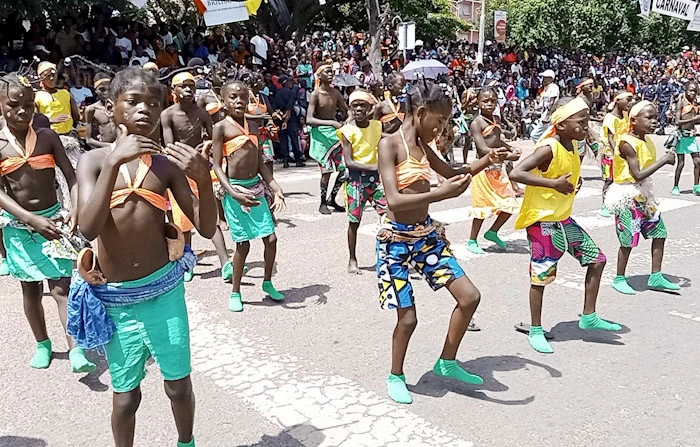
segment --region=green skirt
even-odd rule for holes
[[[686,136],[681,136],[679,141],[676,147],[676,154],[689,154],[696,153],[700,152],[700,148],[698,146],[695,136],[685,137]]]
[[[325,166],[332,152],[340,145],[340,141],[337,135],[336,130],[333,126],[318,126],[310,128],[310,139],[309,154],[311,158],[318,162],[321,166]]]
[[[274,233],[274,224],[271,212],[267,200],[264,196],[257,199],[260,203],[259,205],[251,208],[249,212],[243,210],[240,203],[228,194],[226,194],[223,199],[222,203],[226,219],[230,229],[230,233],[234,242],[242,242],[266,237]],[[229,179],[230,185],[238,185],[249,188],[261,181],[259,177],[255,177],[247,180]]]
[[[7,253],[6,260],[10,274],[16,279],[25,282],[38,282],[48,279],[58,279],[72,276],[73,260],[47,257],[42,251],[43,245],[47,240],[39,233],[7,226],[3,230],[3,240]],[[61,204],[57,203],[50,208],[33,213],[43,217],[49,217],[61,210]],[[3,210],[2,215],[13,220],[17,218]]]

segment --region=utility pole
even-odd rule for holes
[[[477,59],[477,63],[482,64],[483,62],[484,49],[485,35],[485,22],[486,4],[486,0],[481,0],[480,24],[479,27],[479,37]]]

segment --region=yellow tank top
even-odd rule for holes
[[[619,118],[611,113],[607,113],[602,124],[602,133],[603,153],[612,157],[614,148],[610,146],[608,137],[610,132],[613,132],[614,142],[616,147],[621,136],[629,131],[630,122],[628,117]]]
[[[620,139],[615,149],[613,164],[613,176],[615,183],[621,184],[628,183],[637,183],[632,175],[628,163],[620,154],[619,147],[624,142],[630,144],[635,151],[637,159],[639,164],[640,170],[646,169],[656,161],[656,152],[654,144],[648,139],[642,140],[630,134],[623,134]]]
[[[346,124],[336,131],[339,139],[343,136],[352,144],[352,157],[355,162],[369,165],[377,163],[377,153],[378,145],[382,135],[382,125],[380,121],[374,120],[370,120],[368,128],[361,128],[354,125]]]
[[[66,114],[70,116],[71,114],[70,100],[71,96],[69,92],[63,89],[59,89],[52,94],[46,91],[38,91],[35,97],[35,102],[39,109],[40,113],[44,114],[50,119],[59,115]],[[64,122],[51,124],[51,129],[60,134],[65,134],[71,131],[73,124],[72,118]]]
[[[575,194],[564,195],[554,189],[538,186],[526,185],[523,202],[520,213],[517,218],[515,224],[515,229],[521,229],[541,221],[562,221],[571,216]],[[538,168],[532,169],[531,173],[542,178],[555,179],[568,173],[572,174],[569,179],[570,184],[577,185],[579,180],[581,167],[579,155],[576,149],[569,151],[555,138],[547,138],[537,144],[537,147],[549,146],[552,151],[552,159],[547,170],[543,172]]]

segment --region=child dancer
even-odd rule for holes
[[[195,442],[192,436],[195,404],[191,381],[189,331],[183,274],[194,267],[196,258],[174,226],[165,225],[166,191],[170,190],[185,214],[194,223],[201,236],[212,238],[216,227],[216,210],[207,160],[191,146],[178,142],[163,149],[148,137],[159,124],[161,108],[159,84],[154,74],[146,70],[131,68],[117,73],[112,82],[108,107],[118,127],[119,135],[113,147],[95,149],[82,156],[78,169],[80,226],[87,239],[97,239],[99,261],[90,250],[83,250],[78,261],[79,275],[74,275],[70,293],[68,331],[82,347],[104,347],[111,375],[113,392],[112,428],[116,447],[133,447],[136,413],[141,400],[140,383],[145,376],[146,361],[152,356],[160,368],[166,393],[170,400],[178,435],[178,447],[193,447]],[[198,184],[199,198],[190,189],[187,176]]]
[[[361,274],[356,257],[357,232],[360,225],[364,207],[367,202],[371,202],[381,217],[386,213],[386,202],[377,169],[377,148],[382,135],[382,122],[375,120],[370,120],[369,115],[377,101],[371,93],[361,90],[355,90],[349,97],[350,107],[353,113],[353,119],[342,127],[337,132],[343,148],[343,154],[349,175],[345,188],[345,204],[349,221],[348,234],[349,261],[348,272],[354,274]]]
[[[265,272],[262,289],[272,300],[279,301],[284,300],[284,295],[276,290],[271,280],[276,254],[276,237],[270,208],[274,211],[282,208],[284,204],[283,192],[264,163],[262,154],[258,147],[258,138],[257,126],[244,118],[249,102],[249,90],[242,81],[227,83],[222,89],[223,102],[228,114],[226,118],[215,125],[213,139],[214,169],[226,194],[223,200],[224,210],[232,238],[237,245],[233,260],[233,290],[230,296],[229,309],[235,313],[243,310],[240,285],[244,270],[245,261],[250,249],[250,240],[262,238],[264,245]],[[266,198],[262,179],[266,182],[274,193],[274,203],[270,207]],[[226,171],[223,170],[222,163],[226,160]]]
[[[59,316],[65,330],[67,296],[73,264],[71,256],[60,256],[65,250],[54,250],[55,256],[45,254],[56,243],[65,244],[65,227],[58,221],[63,221],[74,229],[76,220],[76,207],[66,216],[62,215],[55,188],[56,177],[55,168],[59,168],[66,179],[75,203],[77,191],[74,171],[66,155],[61,142],[55,131],[48,128],[34,129],[32,125],[35,95],[31,85],[25,77],[10,74],[0,79],[0,109],[5,120],[5,125],[0,133],[0,171],[4,184],[0,191],[0,218],[3,222],[3,240],[6,251],[6,263],[10,274],[21,283],[25,314],[37,343],[36,351],[30,362],[31,367],[40,369],[49,368],[52,354],[52,343],[48,336],[42,303],[44,279],[48,282],[49,290],[57,304]],[[73,372],[89,372],[95,369],[95,365],[86,359],[82,348],[76,347],[72,338],[67,336],[70,363]]]
[[[468,249],[474,254],[485,254],[477,242],[477,237],[484,220],[494,214],[498,215],[491,227],[485,234],[484,238],[493,242],[503,249],[507,246],[498,236],[498,231],[518,209],[517,199],[504,165],[497,163],[489,166],[484,170],[473,177],[471,183],[471,193],[472,206],[471,215],[473,219]],[[494,148],[505,148],[509,153],[506,160],[514,161],[520,158],[520,150],[510,148],[502,139],[500,125],[494,121],[493,113],[497,106],[497,95],[492,89],[486,88],[479,93],[478,98],[479,115],[470,125],[470,132],[475,142],[478,156],[482,157],[488,154]]]
[[[678,141],[675,147],[675,151],[678,156],[678,163],[676,167],[674,179],[674,186],[672,190],[672,195],[680,195],[679,185],[680,179],[685,163],[685,155],[690,154],[694,167],[694,180],[693,193],[700,196],[700,148],[696,142],[695,127],[700,121],[700,115],[697,104],[698,83],[694,81],[690,81],[685,86],[685,91],[678,101],[676,113],[676,121],[678,136]]]
[[[614,152],[619,138],[629,130],[629,117],[626,115],[629,110],[633,95],[625,90],[619,90],[613,100],[608,106],[609,112],[605,115],[602,125],[602,146],[601,165],[602,177],[604,182],[602,194],[603,200],[605,203],[605,196],[608,189],[613,182],[613,164]],[[610,217],[610,212],[603,202],[600,212],[602,217]]]
[[[429,204],[461,195],[468,186],[471,177],[492,163],[502,161],[508,152],[503,149],[496,149],[470,166],[454,169],[445,163],[437,153],[427,147],[426,143],[433,140],[451,116],[452,107],[451,100],[438,85],[422,80],[414,85],[407,98],[407,116],[397,132],[381,140],[378,159],[379,169],[388,204],[388,212],[377,238],[377,270],[381,308],[396,309],[398,318],[393,335],[391,372],[387,380],[388,393],[391,399],[399,403],[412,403],[412,398],[406,386],[403,365],[408,344],[417,324],[413,290],[409,280],[409,265],[423,275],[435,291],[445,286],[458,303],[452,314],[443,350],[433,369],[435,374],[474,384],[484,383],[481,378],[462,369],[455,360],[458,348],[480,299],[479,291],[466,276],[448,248],[443,226],[430,218],[428,212]],[[434,191],[430,187],[431,168],[447,179]]]
[[[116,127],[112,118],[108,115],[106,110],[111,79],[108,74],[98,73],[95,77],[94,88],[99,100],[85,108],[86,124],[86,143],[92,148],[105,147],[116,140]]]
[[[387,135],[394,133],[398,130],[405,117],[405,103],[399,99],[403,95],[406,85],[406,80],[403,74],[399,73],[393,73],[387,77],[386,83],[388,88],[384,93],[384,100],[374,108],[374,119],[378,120],[382,123],[383,133]]]
[[[668,151],[660,159],[656,160],[656,151],[652,142],[646,136],[653,133],[658,124],[656,107],[650,101],[640,101],[631,108],[629,116],[631,123],[629,132],[620,137],[613,162],[615,183],[611,186],[606,197],[606,206],[615,212],[617,236],[620,243],[617,264],[617,274],[612,285],[614,289],[623,294],[636,294],[624,277],[631,250],[638,245],[640,234],[646,239],[652,238],[652,272],[648,280],[648,286],[653,289],[668,291],[678,291],[680,287],[666,279],[661,272],[665,240],[667,236],[667,230],[657,208],[652,188],[650,176],[666,164],[675,164],[675,152]]]
[[[534,152],[515,167],[510,178],[527,185],[520,213],[515,223],[515,228],[526,228],[531,251],[530,275],[531,279],[530,296],[531,325],[528,338],[532,348],[541,353],[553,353],[552,348],[545,337],[541,321],[541,317],[544,288],[555,280],[558,261],[567,251],[583,265],[587,267],[583,313],[579,322],[580,329],[620,330],[621,326],[599,318],[595,311],[600,282],[606,258],[592,239],[571,217],[575,191],[580,179],[580,159],[575,142],[586,137],[589,109],[587,103],[581,98],[570,100],[566,98],[557,103],[551,116],[551,126],[537,143]]]

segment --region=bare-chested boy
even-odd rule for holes
[[[178,447],[194,447],[193,428],[195,404],[191,381],[189,330],[183,274],[194,267],[196,260],[191,250],[177,237],[172,238],[165,223],[166,191],[170,190],[185,214],[195,225],[200,234],[208,238],[213,237],[216,226],[216,209],[207,160],[191,146],[179,142],[162,147],[148,137],[159,124],[161,108],[157,79],[148,71],[132,68],[117,73],[112,83],[108,108],[118,127],[118,137],[113,148],[98,148],[82,156],[77,173],[79,188],[79,224],[86,238],[97,240],[99,260],[88,257],[91,253],[83,252],[70,292],[68,329],[81,347],[105,347],[113,391],[112,428],[116,447],[133,447],[135,416],[141,400],[140,383],[145,376],[146,361],[152,356],[160,368],[166,393],[170,400],[178,435]],[[195,181],[199,191],[199,199],[191,190],[187,177]]]
[[[243,306],[240,287],[246,258],[250,249],[250,240],[262,239],[264,244],[264,276],[262,291],[275,301],[284,300],[284,295],[276,290],[271,280],[276,254],[276,239],[271,211],[279,209],[284,205],[284,194],[264,162],[262,154],[259,149],[259,137],[256,123],[244,119],[249,101],[249,90],[241,80],[225,84],[222,90],[222,97],[228,116],[214,126],[213,143],[214,169],[226,194],[223,200],[224,212],[228,222],[231,236],[236,244],[236,249],[233,259],[233,288],[229,302],[229,309],[233,312],[243,311]],[[265,196],[264,180],[274,193],[274,203],[270,206]],[[222,167],[225,160],[226,170]]]
[[[345,165],[343,161],[342,146],[335,131],[344,125],[336,119],[339,111],[343,114],[347,114],[348,108],[340,91],[332,87],[333,73],[332,65],[326,64],[318,67],[316,71],[317,86],[311,96],[307,112],[306,121],[311,128],[310,133],[310,156],[319,163],[322,175],[320,184],[321,204],[318,211],[323,214],[331,214],[328,204],[337,211],[344,212],[345,208],[336,202],[336,196],[345,179]],[[338,172],[335,182],[330,195],[326,198],[331,172]]]
[[[86,127],[87,134],[86,139],[87,144],[92,148],[106,147],[116,140],[116,127],[112,118],[108,114],[106,109],[107,105],[111,77],[104,73],[98,73],[94,79],[94,89],[99,99],[97,102],[86,107],[85,111]]]
[[[700,123],[700,114],[697,103],[697,96],[699,88],[698,83],[693,80],[685,84],[685,93],[679,97],[676,113],[676,123],[678,127],[679,141],[675,147],[675,151],[678,156],[674,180],[674,186],[672,190],[672,195],[680,195],[679,185],[680,179],[685,163],[685,155],[690,154],[694,167],[694,180],[693,193],[700,196],[700,147],[697,143],[695,128],[696,124]]]
[[[163,134],[163,140],[165,144],[180,142],[184,143],[201,151],[210,142],[212,131],[212,116],[205,109],[198,106],[195,102],[195,78],[188,72],[182,72],[173,77],[171,85],[176,102],[161,113],[161,123]],[[217,225],[217,231],[212,239],[220,260],[222,277],[226,282],[232,278],[232,265],[228,258],[223,235]],[[172,214],[174,222],[184,233],[186,243],[191,245],[193,224],[183,213],[180,207],[169,193]],[[190,179],[187,179],[194,193],[198,194],[196,183]],[[192,278],[192,273],[185,273],[185,281],[189,282]]]
[[[6,124],[0,132],[0,171],[3,185],[0,189],[0,206],[3,210],[0,214],[3,227],[3,240],[6,251],[6,261],[10,274],[21,283],[25,314],[37,343],[37,349],[30,363],[33,368],[48,368],[51,362],[52,344],[48,336],[42,302],[43,294],[43,281],[47,280],[50,292],[57,304],[60,319],[65,329],[67,312],[66,306],[73,261],[68,248],[59,220],[75,225],[75,208],[63,219],[55,188],[57,165],[66,179],[75,204],[77,196],[75,174],[57,134],[49,128],[34,129],[32,123],[34,112],[34,92],[27,78],[11,74],[4,76],[0,82],[0,108]],[[74,372],[88,372],[95,369],[95,365],[87,360],[82,349],[75,346],[73,339],[67,336],[71,367]],[[53,252],[52,256],[46,255],[46,251]]]
[[[382,129],[384,136],[395,133],[399,129],[404,119],[406,109],[405,102],[399,99],[403,96],[406,85],[406,80],[403,74],[399,73],[392,73],[387,79],[387,84],[388,88],[384,93],[384,99],[373,110],[374,119],[382,122]]]

